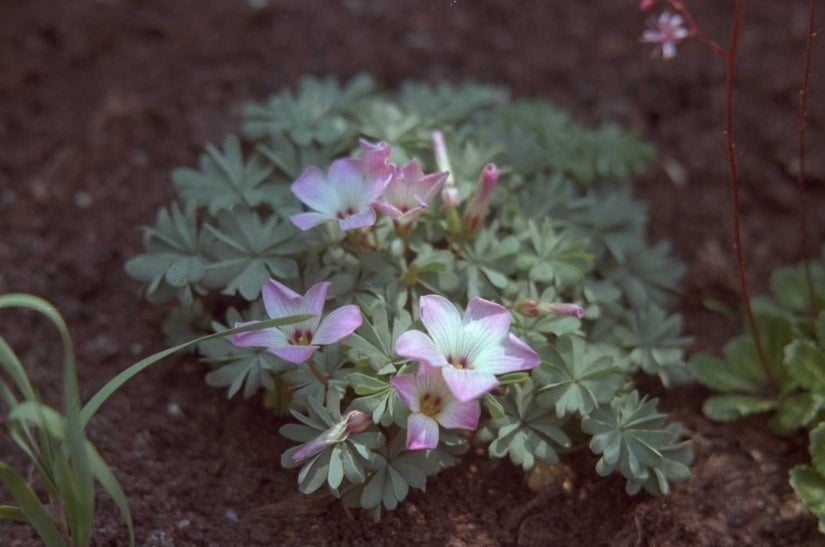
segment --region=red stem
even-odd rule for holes
[[[801,255],[808,294],[810,310],[812,314],[816,314],[816,299],[809,261],[810,257],[808,230],[808,211],[805,175],[806,169],[806,148],[805,150],[807,105],[809,86],[809,79],[814,39],[816,34],[814,26],[815,22],[816,0],[810,0],[809,21],[809,26],[805,52],[805,66],[802,87],[800,91],[799,126],[799,166],[797,184],[798,182],[801,239]]]
[[[727,68],[726,83],[725,117],[726,127],[726,145],[730,176],[730,194],[734,231],[734,246],[736,252],[738,275],[746,311],[746,316],[755,344],[758,355],[765,371],[766,377],[771,384],[775,383],[770,365],[765,353],[763,347],[752,309],[742,248],[740,215],[739,208],[739,190],[733,130],[733,89],[734,67],[744,4],[744,0],[736,0],[733,17],[730,45],[726,55],[726,64]]]

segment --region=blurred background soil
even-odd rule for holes
[[[693,40],[681,45],[675,61],[649,60],[649,46],[638,42],[645,20],[634,0],[551,1],[509,0],[3,0],[0,4],[0,292],[31,292],[51,300],[64,314],[76,339],[84,399],[136,359],[164,348],[160,325],[164,312],[140,299],[140,289],[123,271],[123,262],[141,250],[139,225],[153,223],[156,209],[174,198],[168,172],[178,165],[194,165],[203,146],[239,129],[240,106],[294,84],[304,74],[347,77],[366,70],[389,89],[406,79],[458,83],[469,79],[510,86],[515,97],[542,96],[589,124],[611,119],[637,131],[659,148],[659,161],[638,179],[637,196],[650,204],[652,240],[671,239],[676,254],[689,265],[681,308],[697,350],[718,351],[739,323],[706,310],[701,301],[709,296],[735,308],[738,300],[723,142],[724,62]],[[433,480],[378,524],[323,497],[297,494],[296,472],[280,469],[279,456],[288,444],[276,434],[281,422],[255,401],[231,400],[204,384],[201,365],[178,358],[144,373],[116,395],[90,424],[89,435],[122,480],[134,513],[139,545],[627,545],[825,545],[812,518],[787,486],[787,468],[807,459],[806,437],[772,438],[762,417],[727,426],[707,422],[699,409],[706,392],[696,386],[667,393],[653,380],[640,379],[645,391],[664,398],[659,406],[684,423],[698,454],[691,479],[666,498],[626,497],[621,478],[598,479],[590,453],[571,454],[572,490],[551,487],[537,494],[525,487],[520,470],[477,454]],[[736,74],[736,139],[741,170],[743,230],[749,274],[756,290],[766,290],[770,269],[799,259],[797,113],[809,3],[748,0]],[[30,314],[0,314],[0,331],[18,351],[47,400],[57,405],[61,378],[60,348],[52,327]],[[822,244],[825,170],[825,52],[819,39],[811,76],[808,183],[814,248]],[[725,44],[733,0],[688,0],[705,33]],[[96,530],[97,545],[126,545],[126,533],[112,505],[102,499]],[[26,526],[1,522],[0,545],[38,545]],[[8,439],[0,438],[0,459],[24,464]]]

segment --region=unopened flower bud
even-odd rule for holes
[[[450,171],[450,164],[443,133],[439,130],[435,130],[432,134],[435,160],[438,167],[439,171]],[[454,184],[451,174],[448,179],[447,184]]]
[[[487,213],[493,192],[499,180],[500,172],[496,165],[492,163],[488,163],[484,168],[479,178],[477,189],[466,209],[463,222],[465,230],[470,233],[476,232]]]
[[[520,300],[515,303],[514,308],[520,314],[527,317],[542,317],[549,314],[573,316],[581,319],[584,315],[584,310],[580,305],[569,303],[549,303],[526,298]]]
[[[404,254],[404,242],[400,239],[394,239],[390,244],[390,253],[395,257],[402,257]]]
[[[461,201],[459,192],[456,186],[450,185],[446,186],[442,189],[441,196],[443,203],[448,207],[454,208],[459,206]]]
[[[580,305],[569,303],[554,303],[549,305],[550,311],[558,315],[564,315],[573,316],[581,319],[584,315],[584,309]]]
[[[367,429],[372,421],[369,415],[359,411],[354,410],[347,413],[340,422],[337,423],[313,439],[304,444],[301,448],[292,455],[293,462],[299,463],[315,456],[319,454],[332,445],[345,441],[350,433],[360,433]]]
[[[658,0],[641,0],[639,5],[639,9],[642,13],[643,12],[650,10],[654,5],[657,1]]]
[[[527,317],[538,317],[541,313],[541,303],[531,299],[521,299],[515,303],[514,308],[520,314]]]
[[[344,417],[344,421],[346,424],[346,429],[348,433],[360,433],[366,430],[372,423],[372,419],[370,415],[357,410],[353,410],[348,412]]]

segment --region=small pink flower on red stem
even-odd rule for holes
[[[651,54],[654,57],[660,57],[666,60],[673,58],[676,54],[676,44],[688,36],[689,32],[684,26],[684,21],[682,16],[670,12],[666,10],[660,14],[658,18],[653,17],[648,22],[649,29],[645,30],[641,38],[642,42],[652,43],[656,45]]]
[[[493,192],[498,182],[500,172],[496,165],[492,163],[488,163],[484,168],[479,178],[477,189],[466,209],[464,214],[463,223],[465,230],[469,233],[475,232],[480,226],[488,211]]]
[[[397,232],[409,232],[417,219],[427,208],[428,204],[442,186],[449,173],[445,172],[435,173],[425,175],[417,160],[411,160],[396,171],[379,200],[373,204],[375,208],[393,219]]]

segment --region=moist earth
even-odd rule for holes
[[[84,400],[129,363],[165,347],[160,329],[164,311],[141,300],[139,286],[124,273],[123,262],[141,250],[139,225],[153,223],[156,209],[174,198],[168,172],[178,165],[194,165],[203,146],[238,130],[241,105],[295,84],[303,74],[346,78],[365,70],[390,89],[406,79],[455,83],[472,80],[510,86],[514,97],[543,97],[589,124],[612,120],[638,132],[658,148],[658,161],[636,181],[636,196],[649,205],[651,240],[670,239],[675,254],[689,265],[680,307],[696,350],[718,352],[740,322],[705,308],[708,298],[735,309],[739,302],[723,139],[725,63],[695,40],[680,45],[676,60],[650,60],[648,46],[637,41],[645,23],[636,0],[572,2],[492,0],[245,0],[4,0],[0,7],[0,293],[31,292],[51,300],[65,316],[75,338]],[[278,458],[288,443],[276,433],[282,422],[255,400],[229,399],[203,382],[204,367],[182,356],[144,372],[112,398],[91,423],[87,433],[122,481],[133,511],[139,545],[635,545],[825,545],[813,519],[787,485],[787,470],[808,458],[805,434],[779,439],[770,435],[764,416],[726,425],[706,421],[700,410],[707,392],[696,385],[667,392],[654,379],[639,377],[643,390],[662,399],[659,407],[684,424],[697,454],[691,478],[667,497],[626,496],[621,477],[598,478],[593,456],[586,450],[569,455],[569,483],[536,493],[527,488],[521,471],[506,461],[490,461],[481,451],[440,475],[377,524],[359,511],[348,512],[326,495],[301,496],[296,489],[296,471],[281,469]],[[740,169],[744,250],[754,290],[766,290],[771,269],[800,259],[797,124],[808,2],[747,1],[736,70],[735,133]],[[53,327],[31,314],[3,312],[0,331],[18,351],[45,400],[59,405],[62,351]],[[811,74],[808,181],[812,247],[821,245],[825,171],[825,93],[824,51],[818,42]],[[694,0],[687,2],[704,31],[723,45],[727,42],[733,1]],[[126,534],[115,508],[101,495],[95,538],[96,545],[126,545]],[[0,545],[39,545],[28,526],[0,522]],[[0,437],[0,458],[30,471],[6,437]]]

